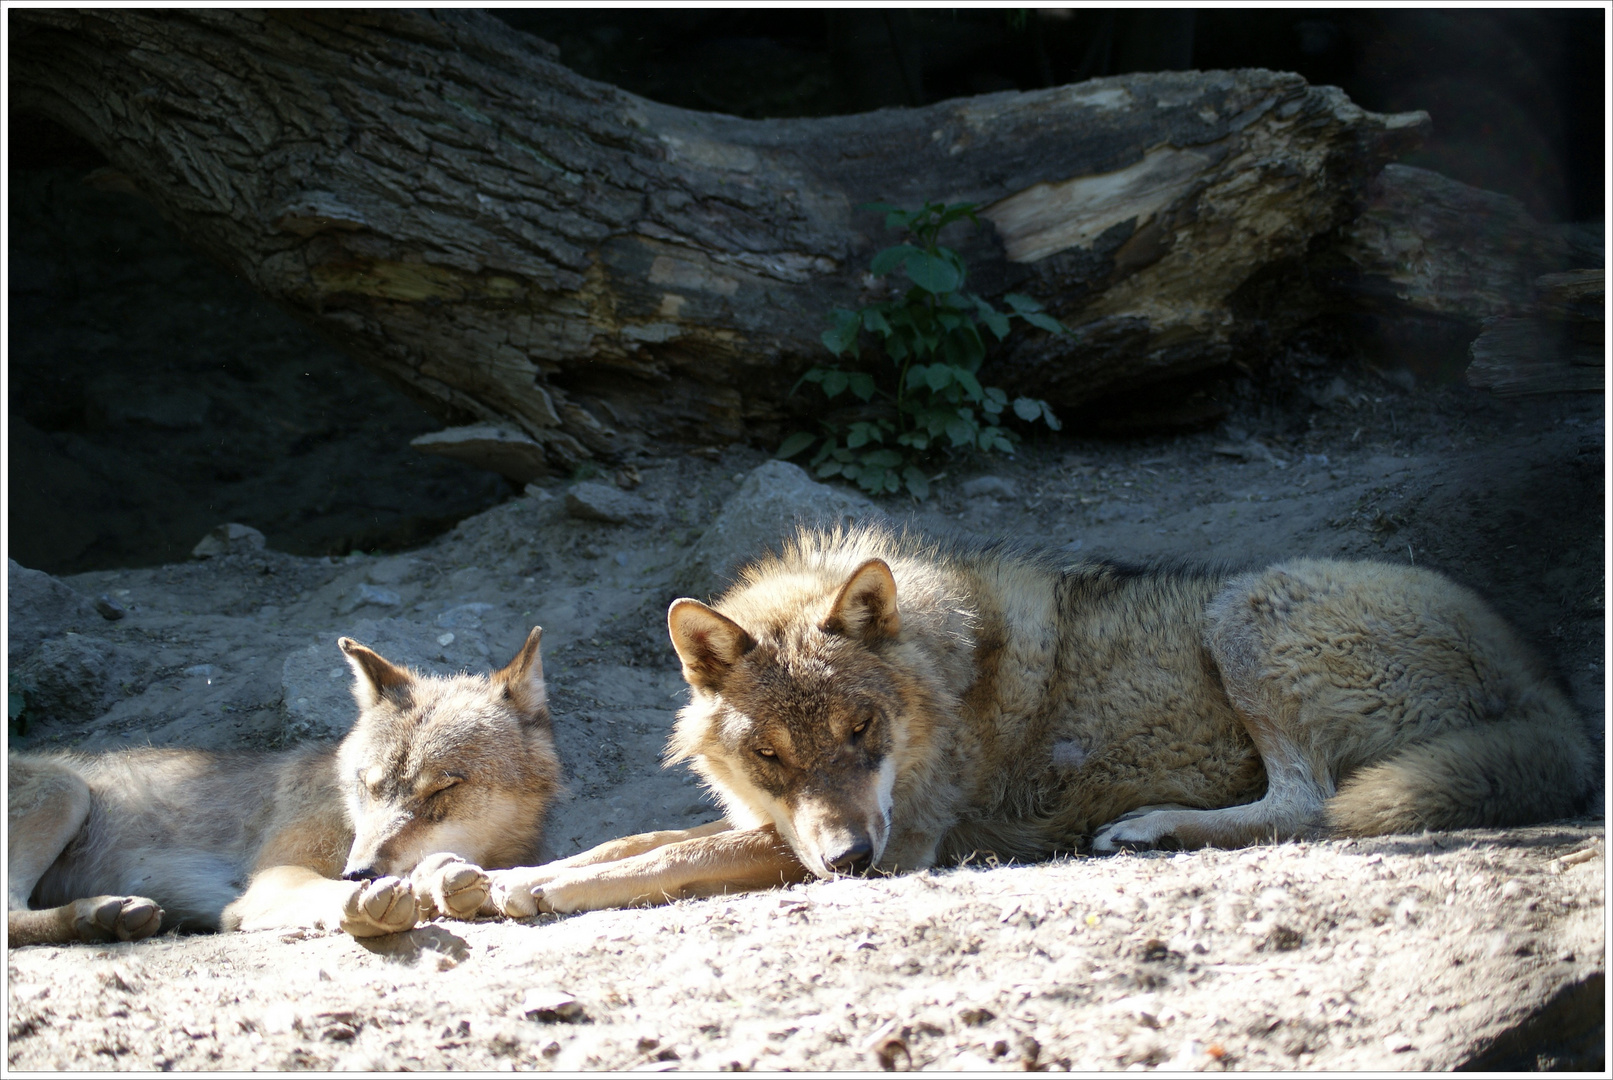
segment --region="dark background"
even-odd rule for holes
[[[146,202],[93,173],[103,162],[93,148],[37,117],[10,116],[8,413],[9,553],[25,565],[56,573],[181,561],[209,527],[228,520],[254,525],[281,551],[316,555],[412,547],[512,493],[503,478],[411,450],[408,438],[442,426],[426,411],[191,250]],[[558,45],[561,61],[583,74],[669,104],[752,117],[810,116],[932,102],[955,96],[1053,86],[1097,76],[1161,69],[1261,67],[1297,71],[1314,83],[1338,85],[1367,110],[1429,110],[1434,136],[1406,161],[1518,198],[1542,221],[1601,221],[1605,127],[1601,10],[810,10],[504,10],[497,16]]]

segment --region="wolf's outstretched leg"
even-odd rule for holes
[[[495,899],[503,913],[518,918],[541,910],[561,913],[663,903],[671,900],[778,886],[813,878],[772,826],[740,830],[725,827],[719,832],[708,825],[706,834],[666,844],[616,860],[579,864],[548,874],[553,865],[537,869],[547,873],[522,877],[523,870],[492,871]]]
[[[329,879],[307,866],[281,865],[259,870],[244,893],[224,909],[220,927],[226,931],[269,929],[290,926],[338,926],[354,937],[370,937],[412,929],[418,921],[418,910],[411,881],[390,876],[357,882]]]
[[[676,843],[729,831],[733,828],[725,819],[688,829],[654,831],[611,840],[575,855],[534,867],[519,867],[489,872],[492,890],[480,913],[519,918],[535,915],[541,910],[535,897],[537,889],[570,869],[623,860]]]
[[[458,919],[473,919],[489,900],[491,885],[487,872],[452,853],[440,853],[428,856],[417,865],[410,877],[421,921],[441,916]]]

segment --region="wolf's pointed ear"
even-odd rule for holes
[[[406,697],[415,677],[406,669],[397,666],[350,638],[342,637],[337,643],[355,674],[354,695],[362,709],[373,708],[384,696],[395,698]]]
[[[819,626],[824,632],[848,637],[859,638],[868,643],[895,637],[900,629],[900,619],[897,607],[895,579],[887,563],[875,557],[857,568],[838,593],[828,615]]]
[[[757,644],[744,629],[730,619],[697,600],[685,598],[674,601],[668,611],[669,634],[675,649],[682,660],[684,677],[693,686],[717,692],[732,667]]]
[[[511,662],[491,676],[493,682],[521,713],[524,719],[548,725],[550,721],[540,651],[542,627],[534,627],[520,651]]]

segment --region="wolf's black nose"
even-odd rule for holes
[[[348,870],[343,873],[342,879],[348,881],[368,881],[373,880],[379,876],[378,872],[372,867],[367,866],[358,869]]]
[[[865,838],[857,838],[849,843],[840,852],[826,855],[826,862],[835,873],[853,875],[867,871],[872,861],[871,857],[872,851],[870,842]]]

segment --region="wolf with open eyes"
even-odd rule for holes
[[[968,547],[868,527],[848,532],[801,532],[778,555],[754,562],[713,606],[682,598],[669,608],[669,630],[693,696],[676,721],[668,760],[688,762],[720,800],[727,817],[704,827],[626,837],[556,863],[492,872],[490,906],[511,915],[643,904],[865,870],[912,870],[981,855],[1028,861],[1067,851],[1113,852],[1125,846],[1230,847],[1277,839],[1511,825],[1568,815],[1583,807],[1600,771],[1581,716],[1518,637],[1471,592],[1424,568],[1298,558],[1249,573],[1144,568],[997,545]]]

